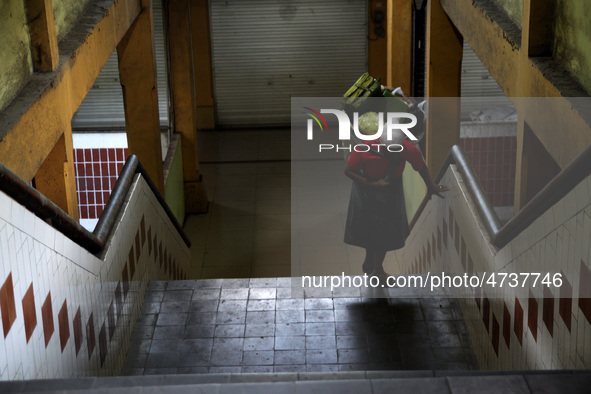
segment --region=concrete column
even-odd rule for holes
[[[76,220],[79,220],[78,202],[77,197],[73,152],[72,133],[71,127],[68,127],[61,136],[37,172],[34,179],[37,190],[43,194]]]
[[[459,142],[460,130],[461,63],[463,54],[463,39],[443,9],[439,0],[429,0],[427,8],[427,45],[426,49],[427,65],[426,94],[429,99],[429,114],[427,122],[426,159],[429,170],[432,176],[436,175],[444,161],[451,147]]]
[[[54,22],[53,5],[51,0],[26,0],[25,5],[27,13],[28,24],[31,41],[31,50],[34,69],[41,72],[53,71],[57,66],[59,62],[59,55],[57,41],[57,36]]]
[[[156,72],[153,25],[152,0],[142,0],[142,10],[117,47],[117,51],[119,63],[119,72],[124,100],[127,138],[130,154],[136,154],[161,193],[164,194],[164,189],[158,103],[156,79]]]
[[[191,24],[192,30],[193,52],[196,99],[196,121],[197,129],[215,129],[215,115],[213,87],[212,61],[209,16],[208,0],[191,0]]]
[[[412,54],[413,44],[412,40],[413,30],[413,0],[388,0],[387,5],[387,78],[385,82],[389,86],[397,87],[400,86],[405,93],[409,95],[412,93]]]
[[[197,127],[196,114],[195,82],[193,69],[193,52],[192,33],[190,20],[191,12],[189,0],[169,0],[168,7],[169,44],[170,54],[171,92],[175,131],[181,133],[181,140],[183,152],[183,171],[186,213],[193,213],[205,212],[207,208],[207,198],[205,188],[200,175],[197,150],[196,131]]]

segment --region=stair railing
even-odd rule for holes
[[[92,233],[87,230],[63,210],[1,163],[0,164],[0,189],[23,206],[80,246],[94,254],[102,252],[111,233],[116,223],[117,218],[136,174],[141,174],[177,231],[188,247],[192,244],[161,194],[136,156],[131,154],[127,159],[118,178],[96,226]]]

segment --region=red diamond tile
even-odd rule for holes
[[[121,283],[119,282],[115,290],[115,299],[117,310],[117,314],[118,318],[120,316],[122,312],[123,304],[121,289]]]
[[[35,309],[35,305],[33,287],[32,282],[22,300],[23,313],[24,319],[26,339],[27,343],[28,343],[33,332],[36,327],[37,323],[37,318]]]
[[[528,303],[528,327],[535,341],[537,342],[537,338],[538,316],[538,303],[530,289]]]
[[[482,316],[483,322],[488,333],[489,331],[490,333],[490,301],[486,295],[486,293],[483,298]]]
[[[129,266],[130,276],[130,280],[132,279],[135,273],[136,260],[135,259],[133,251],[133,247],[130,251],[129,256]],[[139,263],[139,259],[137,262]]]
[[[99,332],[99,349],[100,355],[101,367],[103,366],[107,355],[108,349],[106,332],[105,323],[103,323]]]
[[[44,333],[45,344],[46,348],[54,332],[54,324],[52,306],[51,297],[51,293],[49,292],[41,308]]]
[[[591,322],[591,303],[590,292],[589,288],[591,281],[591,272],[582,259],[580,265],[579,288],[579,307],[585,317],[590,324]]]
[[[93,317],[93,313],[91,313],[87,322],[86,329],[87,340],[88,358],[90,359],[96,345],[95,333]]]
[[[136,233],[135,238],[135,245],[136,261],[140,262],[139,261],[139,258],[141,254],[140,236],[139,231],[139,229]]]
[[[116,326],[115,318],[114,307],[113,303],[111,301],[107,314],[108,319],[109,335],[109,340],[112,340],[113,336],[115,332]]]
[[[564,272],[561,272],[562,276],[562,285],[560,288],[559,313],[567,328],[570,333],[571,330],[572,303],[572,297],[573,289]]]
[[[522,344],[523,334],[524,312],[523,308],[517,298],[515,298],[514,325],[514,331],[521,346]]]
[[[2,315],[2,322],[4,333],[4,337],[6,338],[13,324],[16,319],[16,308],[14,296],[14,292],[11,272],[0,289],[0,311]]]
[[[73,320],[73,329],[75,345],[76,356],[78,355],[83,341],[83,335],[80,306],[77,310],[77,311]]]
[[[506,304],[507,303],[504,303],[503,308],[503,337],[505,341],[505,343],[508,349],[510,349],[510,334],[511,320],[511,316]]]
[[[59,332],[61,349],[62,353],[69,339],[70,335],[69,322],[68,317],[67,306],[67,302],[65,299],[58,314]]]
[[[493,348],[494,350],[496,355],[498,356],[499,347],[500,335],[500,327],[497,319],[494,313],[493,312],[492,327],[492,339],[491,337]]]
[[[123,294],[124,298],[126,297],[129,290],[129,279],[128,268],[127,264],[125,264],[122,271],[122,278],[123,290]]]
[[[140,223],[141,239],[141,245],[143,246],[145,242],[146,238],[145,221],[145,219],[143,215]]]
[[[554,307],[555,301],[554,297],[552,293],[548,287],[544,287],[544,296],[542,310],[542,315],[544,323],[548,330],[551,336],[553,336],[554,312]]]

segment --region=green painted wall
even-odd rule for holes
[[[181,225],[184,223],[185,211],[184,189],[182,159],[182,152],[181,141],[179,139],[175,153],[168,174],[165,185],[165,200]]]
[[[523,0],[493,0],[500,8],[504,10],[513,22],[517,24],[521,29],[522,25],[523,5]]]
[[[411,165],[407,162],[402,176],[407,217],[409,223],[411,222],[420,205],[426,194],[426,186],[419,173],[414,170]]]
[[[30,48],[30,41],[23,0],[0,0],[0,112],[14,99],[22,87],[25,85],[33,70]]]
[[[591,1],[585,0],[557,0],[557,5],[555,27],[554,58],[562,65],[581,83],[588,93],[591,93]]]
[[[59,40],[69,32],[83,12],[86,7],[92,0],[52,0],[53,2],[55,26],[58,39]]]

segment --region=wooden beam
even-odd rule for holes
[[[50,200],[61,208],[76,220],[79,220],[78,202],[77,197],[73,152],[72,131],[69,126],[64,132],[35,176],[35,185],[37,189]]]
[[[60,138],[70,125],[72,116],[92,86],[101,69],[118,43],[140,12],[140,3],[134,0],[101,0],[93,2],[86,12],[83,20],[59,44],[63,47],[61,64],[52,72],[34,75],[18,96],[3,112],[3,120],[0,124],[0,159],[3,163],[27,182],[33,178]]]
[[[197,128],[196,115],[195,80],[194,80],[192,34],[191,23],[191,12],[189,0],[168,0],[168,14],[170,61],[172,107],[174,116],[174,131],[181,133],[181,141],[183,153],[183,175],[185,186],[185,195],[186,213],[206,212],[207,208],[207,198],[199,169],[196,133]]]
[[[483,6],[481,1],[467,0],[440,0],[441,4],[449,18],[503,90],[508,97],[517,97],[517,86],[519,71],[520,38],[515,34],[506,32],[497,21],[502,15],[495,15],[495,20]]]
[[[453,145],[459,143],[460,127],[461,65],[463,53],[463,39],[461,35],[447,16],[441,5],[440,0],[430,0],[427,6],[427,45],[426,49],[427,65],[426,94],[429,99],[429,110],[427,123],[426,144],[426,157],[427,165],[432,176],[436,175]]]
[[[31,50],[34,69],[41,72],[53,71],[57,66],[59,62],[59,56],[57,40],[57,35],[54,22],[53,5],[51,0],[26,0],[25,4],[31,41]]]
[[[381,77],[383,82],[386,81],[388,72],[387,57],[387,39],[386,35],[387,21],[384,19],[387,18],[387,5],[386,0],[370,0],[368,3],[368,13],[369,17],[368,26],[368,71],[371,76],[375,78]],[[382,13],[384,20],[382,24],[383,34],[376,34],[376,29],[377,25],[374,22],[375,17],[381,12]]]
[[[213,87],[213,79],[209,13],[208,0],[191,0],[190,6],[191,12],[191,20],[195,82],[196,102],[196,125],[197,129],[215,129],[215,113]]]
[[[125,119],[129,153],[137,155],[140,161],[161,193],[164,194],[164,186],[162,164],[162,156],[156,75],[156,63],[153,30],[153,21],[152,0],[142,0],[142,11],[121,41],[117,47],[120,80],[122,87],[125,111]]]
[[[400,86],[405,93],[409,95],[412,94],[412,66],[413,44],[413,0],[388,0],[387,7],[387,63],[388,61],[386,85],[396,87]]]

